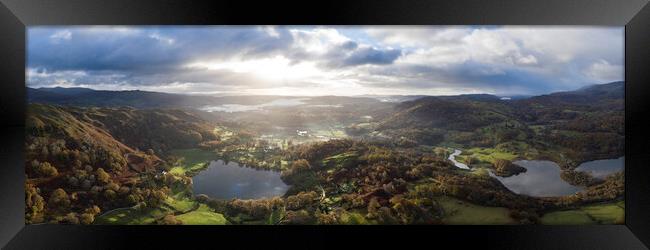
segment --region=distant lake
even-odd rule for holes
[[[306,103],[302,101],[308,100],[310,98],[294,98],[290,99],[284,98],[280,98],[266,103],[253,105],[233,104],[225,104],[214,106],[205,106],[200,109],[209,112],[226,112],[230,113],[235,112],[241,112],[261,110],[266,108],[273,107],[285,107],[298,106]]]
[[[227,164],[220,160],[218,161],[212,161],[207,169],[200,172],[193,179],[193,189],[195,195],[204,194],[212,198],[221,199],[230,199],[234,198],[245,199],[269,198],[275,196],[283,196],[289,187],[280,178],[280,172],[276,172],[267,170],[260,170],[244,167],[239,167],[234,161]]]
[[[612,159],[598,160],[587,162],[581,164],[575,169],[578,171],[589,172],[594,177],[602,179],[609,175],[624,170],[624,162],[625,156],[616,159]]]
[[[571,185],[561,179],[560,174],[561,170],[557,164],[551,161],[526,160],[512,162],[527,169],[527,171],[510,177],[501,177],[494,175],[490,171],[490,175],[497,179],[510,190],[518,194],[523,194],[538,197],[550,197],[570,195],[582,190],[584,188]]]

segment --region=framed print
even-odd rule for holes
[[[188,244],[213,244],[217,241],[271,244],[299,242],[304,246],[342,238],[364,245],[409,245],[428,239],[501,248],[563,248],[646,249],[649,241],[647,147],[645,112],[648,50],[650,10],[645,1],[553,2],[455,2],[415,1],[407,3],[363,1],[318,3],[316,8],[298,3],[190,2],[148,1],[139,2],[3,1],[1,12],[4,35],[1,52],[7,63],[2,72],[3,148],[2,244],[9,249],[40,248],[113,248],[167,246],[172,241]]]

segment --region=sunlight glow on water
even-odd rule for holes
[[[287,107],[298,106],[306,103],[302,101],[308,100],[310,98],[301,98],[287,99],[281,98],[283,99],[277,99],[270,102],[261,104],[253,105],[231,104],[225,104],[214,106],[206,106],[201,108],[201,110],[209,112],[229,112],[227,113],[239,112],[254,111],[261,110],[272,107]]]

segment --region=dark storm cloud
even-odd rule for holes
[[[356,50],[348,57],[343,61],[343,65],[349,66],[354,65],[375,64],[382,65],[387,64],[391,64],[401,55],[401,51],[396,49],[380,50],[370,47]]]
[[[372,80],[373,77],[386,78],[401,78],[400,87],[412,89],[416,91],[437,88],[451,88],[480,90],[482,93],[505,94],[532,93],[546,93],[558,90],[553,84],[548,84],[554,80],[542,75],[532,74],[524,70],[516,68],[507,68],[498,72],[490,65],[470,61],[445,68],[440,68],[429,65],[413,65],[377,68],[369,71],[370,75],[366,79],[369,86],[387,88],[396,85],[392,82]]]
[[[62,79],[71,84],[111,84],[154,85],[172,82],[214,82],[220,85],[237,84],[231,79],[242,79],[222,71],[218,72],[186,68],[187,64],[197,61],[227,60],[234,57],[243,60],[281,56],[287,57],[294,64],[306,61],[313,61],[325,66],[336,67],[343,67],[367,64],[390,64],[400,55],[400,50],[383,50],[372,48],[360,48],[355,41],[347,41],[330,49],[325,55],[316,54],[294,44],[294,38],[288,28],[234,27],[211,26],[207,27],[112,27],[100,26],[98,27],[31,27],[28,32],[28,66],[40,75],[31,77],[30,85],[47,85]],[[247,81],[238,84],[251,83]]]
[[[41,26],[28,28],[27,59],[27,84],[32,87],[49,86],[80,86],[110,89],[137,88],[176,92],[194,92],[255,91],[259,89],[287,88],[319,94],[353,94],[376,93],[374,88],[383,88],[386,93],[400,92],[437,94],[437,90],[454,90],[458,93],[473,92],[535,94],[574,89],[585,85],[623,79],[623,31],[619,28],[573,27],[569,28],[547,27],[406,27],[357,27],[353,28],[233,26]]]
[[[200,58],[205,59],[224,58],[239,54],[245,57],[256,57],[263,56],[286,50],[291,44],[292,36],[283,30],[278,30],[278,36],[270,36],[262,30],[247,28],[208,28],[204,27],[158,28],[113,28],[107,27],[85,28],[58,28],[38,27],[29,29],[28,56],[28,62],[30,67],[45,69],[49,71],[64,70],[117,71],[162,71],[176,68],[192,60]],[[69,32],[69,36],[60,38],[55,37],[62,32]]]

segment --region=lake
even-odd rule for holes
[[[560,175],[561,169],[557,164],[551,161],[531,160],[522,160],[512,162],[527,169],[527,171],[510,177],[501,177],[494,175],[490,170],[490,175],[497,179],[510,190],[518,194],[523,194],[538,197],[550,197],[570,195],[582,190],[584,188],[571,185],[561,179]]]
[[[305,104],[304,100],[309,100],[309,98],[294,98],[290,99],[284,98],[280,98],[266,103],[254,105],[234,104],[223,104],[215,106],[206,106],[201,108],[201,110],[209,112],[225,112],[230,113],[237,112],[256,111],[276,107],[286,107],[299,106]]]
[[[590,172],[593,177],[602,179],[609,175],[624,170],[624,156],[616,159],[611,159],[597,160],[583,163],[579,165],[576,169],[576,171]]]
[[[501,177],[493,175],[490,170],[490,175],[496,178],[509,189],[516,193],[539,197],[561,196],[573,194],[584,189],[584,188],[571,185],[562,180],[560,176],[561,171],[559,167],[556,163],[550,161],[526,160],[521,160],[513,163],[526,168],[527,172],[521,173],[517,175],[509,177]],[[590,172],[592,176],[601,179],[609,175],[624,170],[624,157],[620,157],[615,159],[608,159],[591,161],[580,164],[576,169],[576,171]]]
[[[283,196],[289,187],[280,178],[280,172],[276,172],[267,170],[257,170],[252,168],[240,167],[234,161],[227,164],[220,160],[218,161],[212,161],[207,169],[200,172],[192,178],[194,195],[203,194],[216,199],[230,199],[234,198],[245,199],[250,199],[269,198],[275,196]]]

